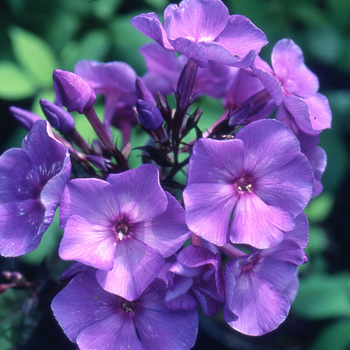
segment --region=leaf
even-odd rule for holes
[[[335,317],[341,317],[345,316],[350,317],[350,274],[341,274],[333,276],[324,274],[310,276],[311,277],[302,279],[301,278],[299,291],[296,299],[293,305],[293,311],[301,317],[312,319],[325,319]]]
[[[10,31],[10,36],[13,49],[16,59],[21,65],[31,76],[39,87],[48,87],[52,85],[52,73],[54,69],[58,67],[55,57],[55,55],[49,45],[39,37],[25,30],[18,27],[12,27]]]
[[[34,94],[36,90],[35,86],[32,82],[27,76],[17,65],[12,62],[8,61],[2,61],[0,64],[0,98],[12,100],[26,98],[30,97]]]
[[[334,202],[334,198],[332,194],[328,193],[325,192],[319,196],[311,200],[311,201],[305,210],[305,214],[307,215],[308,219],[311,223],[318,223],[324,221],[329,215],[333,207]]]
[[[330,350],[328,349],[337,350],[348,350],[350,347],[350,319],[343,319],[345,320],[340,320],[331,324],[324,329],[320,332],[318,337],[317,337],[309,350]]]
[[[168,1],[164,0],[145,0],[145,2],[149,4],[151,6],[155,8],[160,10],[164,10],[168,4]]]

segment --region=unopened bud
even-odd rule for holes
[[[47,119],[53,127],[64,135],[68,135],[75,129],[75,125],[74,120],[70,113],[55,104],[44,99],[41,99],[40,102],[41,107]]]
[[[151,130],[156,130],[161,126],[163,122],[163,118],[160,112],[157,107],[155,107],[152,103],[142,100],[138,100],[136,103],[136,107],[141,125],[146,129]]]
[[[141,78],[137,77],[136,80],[136,91],[137,97],[138,99],[146,101],[154,105],[156,105],[156,102],[152,94],[147,87]]]
[[[64,71],[59,69],[55,69],[53,73],[53,82],[58,104],[66,107],[69,112],[76,111],[81,114],[87,109],[92,107],[96,99],[96,95],[93,89],[89,83],[82,78],[76,74],[68,71]]]
[[[11,106],[9,109],[11,113],[20,124],[23,127],[27,130],[30,130],[34,124],[37,120],[42,120],[42,118],[36,114],[29,111],[17,107]]]

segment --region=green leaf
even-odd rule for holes
[[[91,2],[91,9],[93,14],[97,17],[103,20],[110,18],[113,16],[121,4],[122,0],[104,0],[102,1],[95,1]]]
[[[53,51],[47,43],[39,37],[29,32],[18,27],[12,27],[10,31],[10,36],[15,56],[17,60],[27,72],[31,75],[38,87],[46,87],[52,85],[52,73],[54,69],[58,67]]]
[[[0,98],[12,100],[26,98],[30,97],[35,93],[36,89],[32,82],[27,76],[17,65],[12,62],[8,61],[2,61],[0,64]]]
[[[165,9],[168,4],[168,1],[166,0],[145,0],[145,2],[149,4],[151,6],[159,10]]]
[[[318,223],[324,221],[329,215],[333,207],[334,202],[334,198],[332,194],[324,192],[320,195],[311,200],[311,201],[305,210],[305,214],[307,215],[309,221],[313,223]]]
[[[325,319],[335,317],[350,317],[350,274],[341,274],[333,276],[324,274],[310,276],[311,277],[302,279],[301,278],[299,291],[296,299],[293,305],[293,311],[301,317],[311,319]]]
[[[350,319],[343,319],[345,320],[340,320],[331,324],[324,329],[320,332],[318,337],[317,337],[309,350],[330,350],[328,349],[337,350],[348,350],[350,347]]]

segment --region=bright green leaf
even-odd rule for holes
[[[350,347],[350,319],[343,319],[345,320],[340,320],[331,324],[321,331],[318,336],[315,340],[313,344],[309,350],[348,350]]]
[[[18,27],[13,27],[10,31],[10,36],[15,56],[17,60],[22,66],[32,77],[35,83],[40,87],[44,87],[51,86],[52,82],[52,73],[54,69],[58,68],[54,53],[48,44],[41,38],[29,32]]]
[[[26,98],[30,97],[34,94],[36,89],[31,80],[27,76],[17,65],[12,62],[8,61],[2,61],[0,64],[0,98],[12,100]]]
[[[329,215],[333,207],[334,201],[333,195],[325,192],[313,199],[311,201],[305,210],[305,214],[306,214],[310,222],[315,223],[324,221]]]
[[[299,291],[296,299],[293,305],[293,311],[302,317],[312,319],[325,319],[335,317],[342,317],[346,316],[350,317],[350,275],[348,274],[332,276],[332,275],[321,274],[311,276],[308,278],[301,279]]]

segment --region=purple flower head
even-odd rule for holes
[[[53,82],[57,100],[58,104],[67,108],[68,112],[76,111],[81,114],[87,109],[91,108],[96,100],[96,96],[94,91],[88,82],[78,75],[68,71],[64,71],[59,69],[55,69],[53,73]]]
[[[264,250],[255,250],[248,256],[235,259],[227,263],[225,271],[226,299],[224,307],[224,317],[231,327],[244,334],[256,336],[269,332],[278,327],[285,319],[289,311],[291,303],[294,299],[298,285],[297,274],[297,266],[307,261],[304,251],[297,242],[292,239],[295,235],[301,242],[307,240],[308,234],[308,225],[304,215],[297,216],[297,228],[292,232],[288,233],[283,241],[274,247]]]
[[[39,101],[44,114],[52,126],[64,135],[68,135],[75,129],[75,125],[74,120],[70,113],[60,107],[59,106],[44,99],[42,99]]]
[[[155,13],[140,14],[131,20],[132,25],[141,32],[169,51],[177,51],[192,60],[200,67],[206,67],[210,60],[237,67],[249,67],[260,50],[267,42],[266,35],[245,17],[240,15],[229,15],[229,11],[222,1],[214,0],[183,0],[179,5],[171,4],[164,10],[164,27]]]
[[[152,165],[142,165],[138,168],[118,174],[110,174],[106,181],[95,179],[75,179],[69,183],[63,195],[60,210],[60,223],[65,232],[58,251],[63,260],[75,260],[93,267],[97,268],[97,280],[104,289],[129,300],[136,300],[157,275],[164,263],[163,258],[167,258],[179,249],[190,234],[185,222],[183,209],[174,197],[163,191],[159,183],[159,176],[157,168]]]
[[[128,119],[132,122],[135,122],[135,119],[129,119],[134,114],[128,112],[135,106],[136,100],[136,89],[135,84],[137,75],[133,69],[127,63],[116,61],[105,63],[101,63],[96,61],[82,60],[75,65],[74,71],[86,80],[93,88],[96,94],[101,94],[105,96],[105,111],[104,122],[108,127],[112,124],[119,126],[119,121],[124,118]]]
[[[169,282],[169,288],[164,301],[166,307],[176,310],[190,310],[200,305],[204,313],[207,317],[211,317],[215,315],[224,300],[224,286],[221,265],[220,253],[215,254],[206,248],[191,245],[181,250],[177,257],[176,261],[166,274]]]
[[[71,165],[68,151],[60,142],[56,140],[48,123],[44,119],[36,122],[22,144],[22,149],[13,148],[5,152],[0,158],[0,254],[6,256],[19,256],[30,252],[38,246],[42,236],[51,223],[63,192],[70,175]]]
[[[273,70],[264,62],[258,58],[255,60],[253,70],[265,86],[267,90],[277,92],[278,88],[282,89],[283,97],[283,101],[276,117],[281,120],[290,119],[303,131],[310,134],[316,134],[331,126],[331,112],[327,98],[321,94],[317,92],[319,88],[319,83],[316,75],[309,70],[305,65],[302,50],[290,39],[282,39],[274,46],[271,58]]]
[[[42,118],[36,114],[27,110],[13,106],[12,105],[9,109],[11,113],[20,124],[21,126],[29,131],[37,120],[42,120]]]
[[[200,139],[194,147],[189,166],[188,184],[184,192],[184,199],[186,211],[186,221],[191,231],[212,243],[222,246],[229,242],[241,244],[247,244],[260,249],[268,248],[280,242],[284,236],[284,232],[292,230],[294,226],[294,219],[307,206],[312,194],[313,176],[310,164],[300,150],[300,144],[293,132],[282,123],[275,120],[259,120],[250,124],[238,132],[235,139],[227,140]]]
[[[158,279],[135,301],[128,301],[116,295],[109,293],[102,289],[96,280],[94,271],[89,269],[73,279],[66,288],[55,297],[52,303],[52,308],[55,316],[64,331],[71,341],[77,343],[80,350],[107,350],[121,349],[144,350],[160,350],[189,349],[194,346],[198,328],[198,316],[196,310],[180,311],[169,310],[163,306],[163,300],[166,290],[164,282]]]

